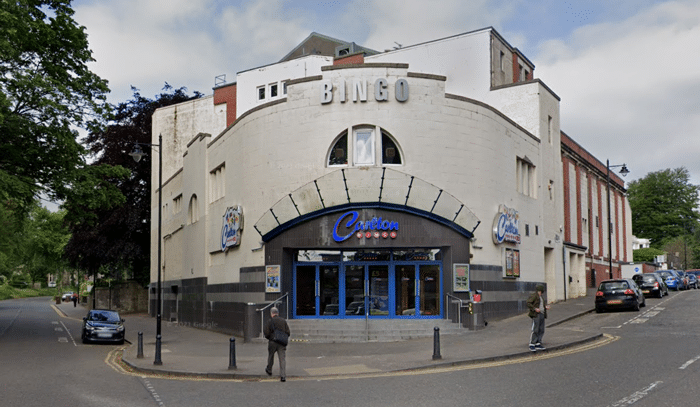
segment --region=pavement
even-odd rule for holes
[[[462,333],[440,336],[437,348],[433,337],[393,342],[323,343],[295,341],[293,331],[287,350],[287,379],[344,377],[415,371],[453,366],[486,364],[511,359],[538,357],[545,353],[553,354],[557,351],[584,346],[603,340],[603,335],[598,331],[578,326],[573,319],[594,311],[595,289],[589,289],[586,296],[553,303],[549,311],[543,343],[548,349],[532,353],[528,348],[532,320],[524,314],[489,323],[485,328],[478,330],[464,329]],[[174,377],[249,379],[269,379],[264,371],[267,361],[267,340],[244,343],[243,338],[234,338],[235,352],[233,364],[231,358],[231,336],[202,327],[194,327],[184,323],[161,321],[162,338],[161,353],[162,365],[154,365],[156,319],[145,314],[125,314],[126,341],[121,360],[127,371],[145,374],[161,374]],[[82,320],[88,311],[84,305],[73,306],[71,302],[52,305],[67,318]],[[138,332],[143,332],[143,358],[138,357]],[[273,370],[273,379],[279,376],[277,356]],[[72,334],[78,342],[81,334],[77,332]]]

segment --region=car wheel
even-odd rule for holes
[[[596,313],[602,313],[603,311],[601,307],[596,307],[595,309]]]
[[[82,343],[87,344],[89,342],[84,332],[81,336],[82,342]]]
[[[641,305],[641,307],[646,307],[646,301],[644,297]]]
[[[639,311],[640,309],[640,305],[638,301],[636,301],[633,307],[634,312],[635,311]]]
[[[659,289],[658,294],[658,298],[662,298],[664,295],[663,290]]]

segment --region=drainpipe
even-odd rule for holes
[[[568,300],[567,299],[567,285],[566,264],[566,247],[567,246],[563,245],[562,250],[563,269],[564,287],[564,301]]]

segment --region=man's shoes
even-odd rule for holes
[[[286,377],[282,376],[280,380],[282,382],[286,382]]]
[[[532,344],[529,345],[529,350],[533,352],[537,351],[536,350],[536,345]]]
[[[272,375],[272,371],[267,369],[266,367],[265,372],[266,372],[268,376],[271,376]]]
[[[546,350],[546,346],[545,348],[541,343],[539,343],[535,345],[535,349],[538,350]]]

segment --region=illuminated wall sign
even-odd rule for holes
[[[499,210],[494,219],[493,228],[493,240],[495,244],[500,244],[504,242],[520,243],[521,241],[519,230],[519,214],[516,210],[509,208],[504,205],[500,205]]]
[[[345,213],[339,217],[335,223],[333,230],[333,239],[337,242],[342,242],[348,239],[354,235],[359,239],[382,238],[397,238],[399,227],[399,222],[385,220],[375,217],[370,220],[365,221],[359,220],[359,214],[356,210]]]
[[[221,238],[221,250],[225,251],[230,247],[240,245],[240,237],[243,221],[242,206],[228,207],[223,217],[223,222]]]
[[[367,102],[367,92],[368,84],[366,79],[354,79],[349,83],[350,87],[350,95],[347,94],[347,85],[345,80],[341,79],[340,81],[334,84],[331,80],[323,80],[321,83],[321,104],[327,104],[333,102],[333,91],[336,87],[338,91],[338,98],[341,103],[345,103],[351,95],[352,102]],[[374,83],[374,96],[376,101],[389,101],[389,84],[387,79],[379,78]],[[409,94],[409,86],[406,79],[398,79],[394,86],[394,95],[396,100],[400,102],[404,102],[408,100]]]

